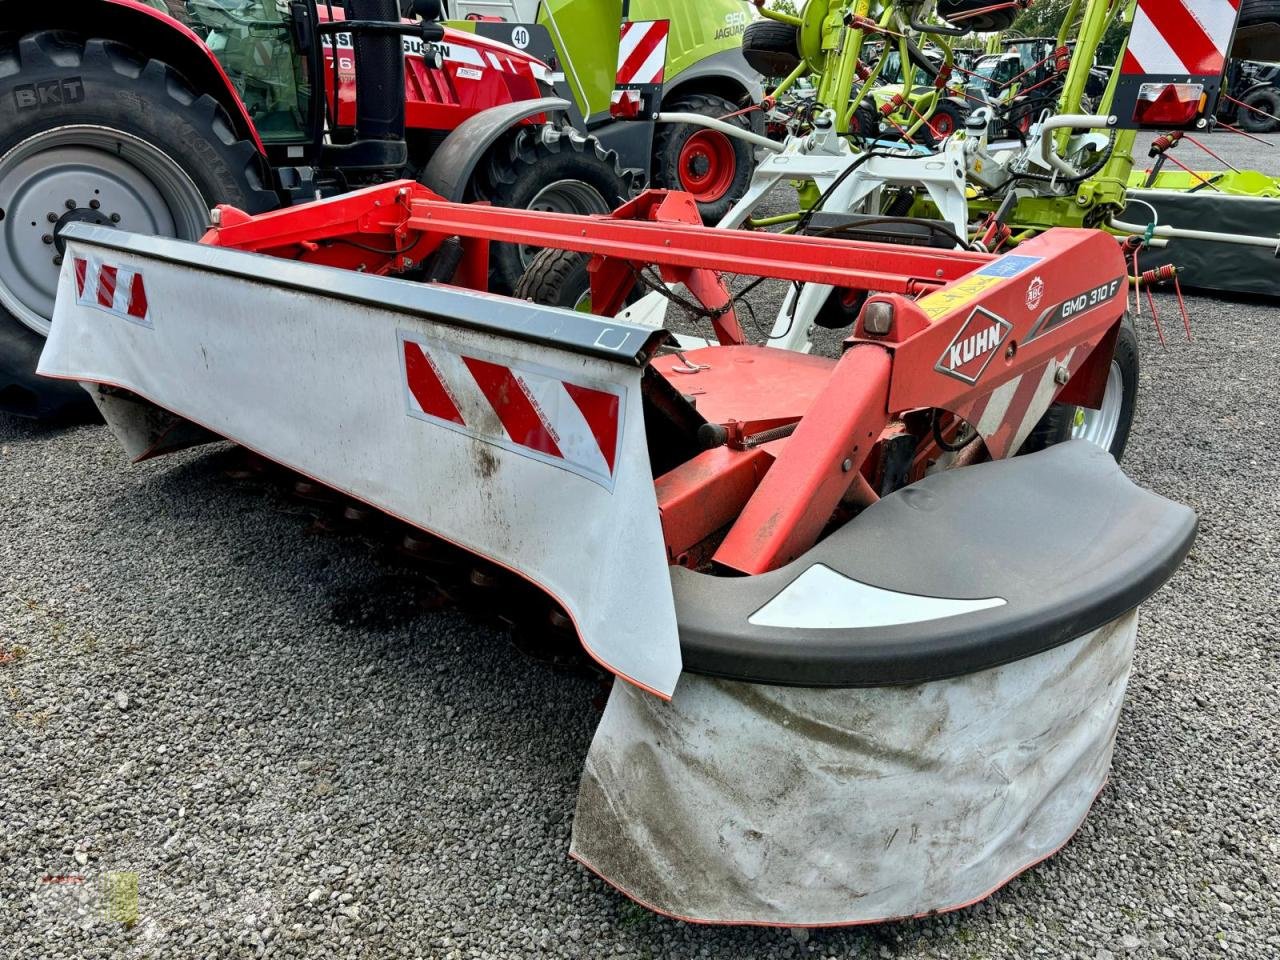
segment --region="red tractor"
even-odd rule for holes
[[[34,368],[50,324],[66,223],[83,221],[194,241],[208,228],[211,206],[225,202],[255,213],[407,175],[453,200],[583,214],[607,212],[632,193],[632,177],[611,153],[570,126],[546,65],[517,49],[441,26],[439,1],[417,0],[404,20],[398,0],[90,0],[69,16],[66,7],[0,0],[0,345],[0,411],[41,417],[81,405],[82,390],[34,377]],[[531,251],[513,244],[496,245],[489,258],[492,289],[508,292],[524,271]]]

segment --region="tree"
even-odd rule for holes
[[[1036,0],[1029,9],[1020,14],[1013,24],[1012,30],[1024,36],[1043,36],[1056,35],[1069,6],[1071,0]]]
[[[1070,5],[1070,0],[1035,0],[1032,7],[1020,14],[1010,31],[1023,36],[1056,36]],[[1124,40],[1126,27],[1118,17],[1109,24],[1100,45],[1097,58],[1098,65],[1108,66],[1114,63]],[[1068,41],[1074,39],[1074,35],[1068,35]]]

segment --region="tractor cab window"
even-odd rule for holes
[[[288,0],[147,0],[151,4],[192,29],[204,41],[224,68],[245,104],[265,144],[307,141],[311,90],[304,57],[298,49],[290,18]]]
[[[901,58],[898,49],[891,49],[885,53],[879,76],[879,82],[888,85],[900,84],[902,80]]]
[[[975,72],[990,83],[994,90],[998,90],[1015,79],[1023,69],[1020,58],[1017,54],[1007,54],[999,56],[984,58],[978,62]]]

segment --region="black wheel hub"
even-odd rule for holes
[[[113,227],[115,223],[112,216],[103,213],[101,209],[88,207],[77,207],[68,210],[59,217],[54,225],[52,236],[54,245],[60,258],[65,252],[66,241],[62,233],[67,224],[75,222],[85,222],[98,225]]]

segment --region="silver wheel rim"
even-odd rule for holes
[[[49,330],[61,259],[60,229],[75,219],[119,228],[138,233],[196,240],[208,226],[208,207],[197,186],[173,159],[151,144],[121,131],[94,125],[67,125],[44,131],[16,145],[0,159],[0,245],[8,254],[0,260],[0,304],[30,329],[44,337]]]
[[[611,209],[604,197],[594,188],[583,181],[566,179],[554,182],[541,189],[528,206],[529,210],[582,215],[608,214]],[[527,269],[531,261],[542,248],[520,245],[521,266]]]
[[[1124,377],[1119,363],[1113,360],[1108,373],[1104,396],[1100,409],[1096,410],[1077,406],[1071,430],[1072,439],[1085,439],[1110,452],[1119,429],[1124,400]]]

